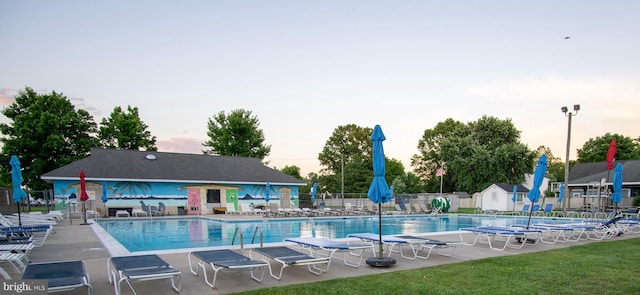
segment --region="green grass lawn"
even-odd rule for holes
[[[249,291],[240,294],[418,294],[640,294],[640,238],[633,239],[604,241],[555,250],[517,255],[497,257],[417,269],[392,272],[383,274],[354,277]]]

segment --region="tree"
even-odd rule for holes
[[[208,120],[208,130],[207,134],[210,139],[203,144],[206,147],[210,147],[210,149],[202,151],[206,154],[214,154],[232,156],[254,157],[262,159],[269,155],[272,146],[264,144],[264,133],[259,127],[259,121],[256,116],[252,116],[252,112],[242,109],[237,109],[232,111],[227,116],[223,110]]]
[[[444,138],[455,137],[464,137],[468,135],[468,129],[465,124],[450,118],[443,122],[439,122],[433,129],[428,129],[423,132],[423,136],[418,142],[418,147],[419,154],[413,155],[411,161],[411,165],[414,169],[415,175],[423,182],[425,191],[432,191],[439,188],[440,182],[436,176],[437,169],[442,168],[445,162],[441,153],[441,142]],[[445,191],[453,191],[453,183],[450,182],[451,178],[447,178],[447,183],[442,186],[446,187]]]
[[[326,167],[322,171],[323,175],[318,179],[324,189],[334,192],[340,192],[342,189],[342,174],[344,170],[344,189],[345,193],[366,193],[373,178],[372,155],[372,144],[371,137],[373,130],[372,128],[358,126],[354,124],[350,124],[342,126],[338,126],[328,140],[318,158],[321,164]],[[404,175],[404,167],[401,162],[395,159],[389,159],[385,157],[386,169],[386,179],[389,184],[395,177]]]
[[[286,166],[280,170],[283,173],[291,176],[297,178],[295,179],[304,180],[300,173],[300,168],[297,166]]]
[[[466,124],[450,119],[440,123],[432,130],[426,130],[418,145],[421,154],[412,156],[412,165],[423,183],[428,190],[434,191],[439,189],[439,178],[435,177],[436,170],[442,166],[447,174],[443,179],[443,191],[465,191],[471,193],[477,192],[482,190],[492,183],[520,183],[524,181],[524,173],[532,173],[534,164],[534,154],[523,144],[519,142],[520,133],[509,119],[501,120],[494,117],[484,116],[476,121]]]
[[[0,165],[2,171],[10,171],[9,162],[10,155],[16,155],[20,159],[23,170],[23,182],[29,189],[36,190],[49,189],[50,185],[40,179],[41,175],[85,157],[89,154],[90,148],[98,145],[96,138],[92,137],[97,130],[93,117],[86,111],[82,109],[77,110],[63,94],[54,91],[44,94],[39,94],[31,88],[27,87],[16,95],[14,103],[2,110],[2,114],[12,122],[0,124],[1,140],[3,144]],[[1,178],[9,183],[10,175],[3,173]]]
[[[547,155],[548,162],[548,166],[547,171],[545,176],[549,178],[550,182],[563,182],[564,180],[565,163],[558,157],[554,156],[550,149],[545,146],[540,146],[535,150],[536,158],[538,158],[543,154]]]
[[[350,124],[342,126],[338,126],[327,141],[323,149],[318,157],[321,165],[326,167],[325,170],[334,174],[341,174],[342,164],[353,162],[356,158],[364,160],[371,159],[372,147],[371,139],[372,129],[367,127],[361,127],[354,124]]]
[[[123,112],[122,108],[118,105],[112,112],[108,118],[103,118],[98,133],[98,137],[101,145],[107,148],[119,149],[157,151],[156,142],[156,137],[151,135],[151,133],[147,130],[148,126],[140,119],[138,107],[127,106],[127,112]]]
[[[640,158],[640,144],[637,140],[618,134],[613,134],[607,133],[603,136],[589,139],[581,148],[577,150],[578,158],[576,161],[580,163],[606,161],[606,157],[611,140],[616,140],[616,152],[615,159],[619,160],[636,159]]]

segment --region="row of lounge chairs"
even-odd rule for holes
[[[506,227],[488,226],[468,228],[461,228],[459,231],[461,241],[464,241],[463,233],[472,233],[474,238],[471,242],[467,242],[467,245],[473,246],[479,243],[487,244],[490,249],[503,251],[507,248],[521,249],[525,244],[536,244],[539,242],[553,244],[560,242],[565,242],[578,241],[583,239],[596,240],[610,239],[610,238],[627,233],[640,233],[640,219],[626,218],[621,214],[619,214],[606,221],[600,220],[586,220],[580,223],[562,224],[557,224],[535,223],[530,225],[516,224]],[[502,242],[502,244],[496,244],[496,240]]]
[[[190,273],[198,276],[201,272],[206,285],[215,288],[218,275],[223,272],[234,272],[249,271],[251,279],[261,283],[267,270],[274,279],[281,280],[284,272],[289,267],[306,266],[310,273],[317,275],[328,272],[332,261],[336,254],[342,254],[342,260],[346,266],[358,268],[369,249],[375,256],[375,244],[379,242],[379,235],[364,233],[351,235],[345,239],[325,239],[305,237],[301,238],[286,238],[281,246],[251,248],[247,255],[228,249],[192,251],[187,254]],[[179,293],[182,283],[182,272],[168,263],[156,254],[111,257],[107,259],[107,273],[109,282],[113,285],[115,294],[120,295],[124,283],[128,286],[133,294],[138,294],[134,287],[136,282],[154,280],[170,280],[172,289]],[[63,291],[86,288],[88,295],[92,292],[90,277],[83,261],[60,261],[45,263],[33,263],[24,265],[22,280],[47,280],[50,292]],[[449,256],[460,242],[443,242],[419,236],[396,236],[384,235],[383,242],[387,245],[389,254],[396,253],[407,259],[428,259],[432,250],[437,248],[439,254]],[[440,249],[451,248],[449,253],[440,253]],[[402,251],[402,246],[411,249],[407,254]],[[419,255],[420,251],[426,251],[427,255]]]
[[[2,266],[7,265],[14,269],[16,273],[21,273],[29,262],[28,254],[36,247],[41,247],[47,239],[54,231],[53,226],[59,221],[63,219],[64,215],[57,212],[46,213],[48,214],[36,213],[22,213],[19,217],[15,215],[0,215],[0,274],[4,279],[8,280],[12,279],[8,272]]]
[[[373,203],[368,203],[363,207],[354,206],[347,202],[344,209],[334,209],[326,207],[317,209],[303,208],[281,208],[276,204],[269,204],[267,209],[254,208],[246,204],[240,204],[240,210],[236,209],[233,203],[226,203],[226,214],[258,214],[267,217],[307,217],[332,216],[377,215],[379,212]],[[396,214],[428,214],[433,213],[423,204],[415,203],[406,205],[404,209],[399,205],[395,205],[395,210],[383,210],[383,214],[387,215]]]

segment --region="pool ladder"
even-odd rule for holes
[[[236,244],[235,243],[236,238],[239,234],[239,237],[241,249],[244,249],[244,242],[243,233],[240,227],[236,227],[235,230],[232,242],[232,245]],[[255,228],[252,238],[251,243],[253,244],[255,241],[256,236],[259,235],[260,247],[263,247],[263,239],[262,228],[258,226],[258,227]]]

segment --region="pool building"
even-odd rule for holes
[[[154,151],[121,150],[92,148],[89,156],[44,174],[40,178],[53,184],[53,192],[56,199],[68,199],[80,195],[80,171],[85,173],[86,190],[89,197],[86,209],[95,211],[99,216],[115,216],[117,211],[126,211],[133,215],[134,210],[152,207],[159,208],[166,208],[166,213],[174,215],[201,215],[224,211],[227,204],[233,204],[235,208],[240,208],[240,204],[257,205],[265,204],[268,197],[270,203],[277,203],[283,208],[299,207],[299,187],[307,184],[302,181],[266,166],[257,158],[159,152]]]

